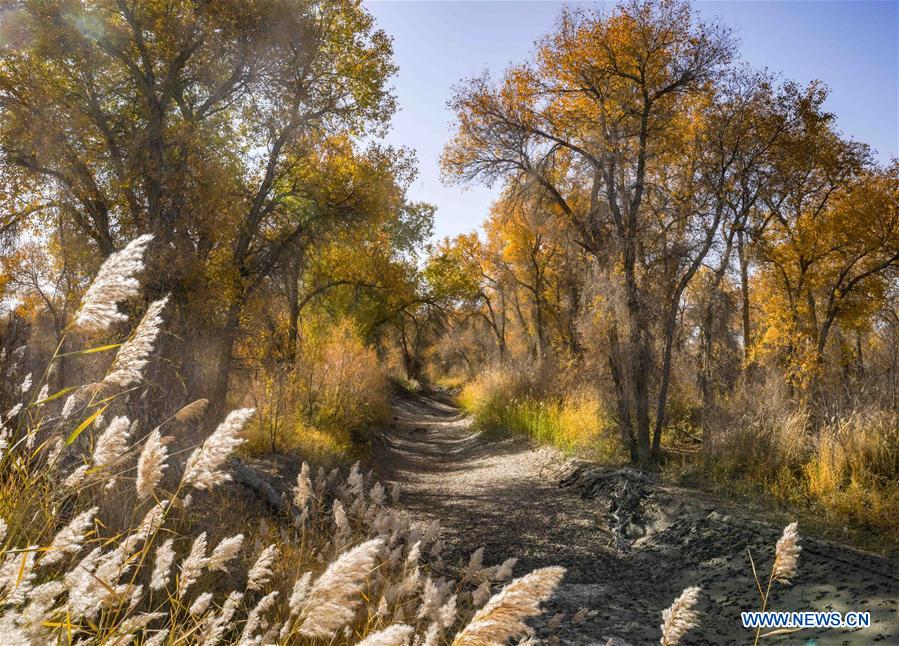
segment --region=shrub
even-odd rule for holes
[[[330,324],[318,321],[306,324],[295,362],[288,366],[280,365],[260,370],[250,389],[259,415],[251,430],[251,441],[247,449],[256,452],[295,451],[317,461],[332,462],[353,453],[353,446],[364,443],[370,429],[387,418],[389,411],[389,389],[376,352],[366,345],[351,322],[344,320]]]

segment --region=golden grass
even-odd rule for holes
[[[717,436],[713,450],[669,462],[668,471],[673,477],[726,494],[773,501],[789,507],[809,520],[811,525],[827,534],[832,534],[871,549],[894,550],[899,538],[899,477],[899,415],[888,412],[875,411],[854,414],[812,430],[805,414],[793,412],[774,419],[750,419],[743,425],[737,425]]]
[[[489,432],[508,432],[527,436],[539,442],[552,445],[568,453],[575,453],[599,461],[620,461],[625,457],[614,434],[610,418],[599,398],[589,389],[582,389],[571,394],[544,396],[534,382],[538,378],[525,372],[508,369],[492,369],[465,385],[459,395],[460,405],[473,416],[477,425]]]

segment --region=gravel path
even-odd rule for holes
[[[569,570],[556,596],[545,605],[547,613],[534,626],[545,643],[584,644],[658,644],[661,612],[687,585],[702,587],[701,626],[689,633],[682,644],[751,644],[751,634],[740,625],[739,612],[756,608],[758,600],[746,550],[750,549],[761,572],[768,572],[775,543],[782,528],[754,520],[748,513],[692,491],[652,484],[646,535],[636,539],[627,551],[618,550],[606,523],[607,499],[584,500],[575,492],[557,487],[563,462],[552,449],[535,449],[515,440],[493,441],[480,436],[448,401],[419,396],[396,399],[394,424],[376,448],[376,471],[384,481],[402,483],[402,505],[415,521],[441,520],[450,558],[462,560],[478,547],[486,547],[485,564],[495,564],[510,556],[518,556],[517,574],[545,565],[563,565]],[[771,597],[773,610],[870,610],[874,625],[864,630],[811,630],[763,641],[802,644],[899,644],[899,563],[803,535],[799,572],[793,587],[777,587]],[[582,607],[588,615],[580,622],[574,617]]]

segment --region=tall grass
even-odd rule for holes
[[[496,367],[486,371],[462,387],[459,397],[460,405],[473,416],[477,425],[484,430],[496,432],[505,431],[529,437],[539,442],[553,445],[568,453],[576,453],[599,460],[619,461],[624,457],[603,404],[593,392],[585,388],[566,394],[547,394],[546,377],[537,373],[505,367]]]
[[[257,413],[252,407],[230,411],[197,447],[176,443],[185,426],[204,416],[205,402],[193,402],[149,431],[129,419],[127,395],[138,389],[162,322],[164,299],[151,305],[147,314],[126,342],[74,352],[77,357],[117,350],[102,381],[49,392],[46,378],[59,351],[41,378],[25,377],[18,388],[22,400],[2,416],[0,445],[0,644],[141,644],[145,646],[196,644],[360,644],[371,646],[461,644],[502,646],[512,640],[533,644],[527,619],[535,616],[563,579],[564,568],[544,567],[508,583],[516,559],[485,567],[481,548],[463,569],[443,562],[439,524],[416,528],[390,506],[400,497],[399,487],[386,488],[358,469],[313,470],[304,461],[282,518],[253,521],[229,486],[231,454],[246,441],[246,428]],[[75,322],[101,332],[122,319],[117,304],[135,295],[145,240],[140,239],[107,261],[85,298]],[[696,590],[687,589],[663,615],[662,643],[674,645],[696,624]],[[776,561],[771,580],[782,580]]]
[[[894,512],[899,506],[899,417],[892,411],[860,411],[813,428],[806,413],[799,411],[785,411],[778,416],[765,414],[747,415],[740,422],[716,432],[715,442],[710,449],[672,464],[670,470],[678,476],[717,490],[751,496],[761,496],[809,511],[826,525],[852,530],[855,538],[867,546],[894,545],[899,535],[899,519]]]
[[[214,523],[205,531],[196,531],[212,505],[234,511],[233,496],[218,497],[231,477],[227,466],[233,451],[245,441],[244,429],[256,411],[242,408],[229,413],[198,446],[171,451],[180,426],[203,413],[196,402],[150,431],[128,420],[126,394],[138,387],[159,330],[164,300],[154,304],[127,342],[75,353],[84,356],[118,349],[103,381],[49,393],[44,379],[25,378],[20,387],[21,401],[2,416],[0,468],[0,644],[90,643],[195,644],[350,643],[403,644],[420,632],[423,643],[436,644],[450,639],[485,602],[476,591],[501,585],[511,568],[470,567],[458,581],[432,577],[423,558],[441,564],[438,525],[421,532],[390,509],[385,489],[354,467],[344,479],[338,470],[313,473],[305,464],[298,477],[288,525],[249,527],[245,518]],[[123,319],[116,305],[136,294],[145,237],[109,259],[87,293],[74,323],[100,332]],[[510,584],[527,590],[533,611],[556,584],[528,588],[527,580]],[[237,524],[242,533],[224,533]]]
[[[389,396],[388,381],[376,352],[365,343],[352,323],[346,319],[333,322],[318,321],[304,326],[296,357],[291,363],[262,367],[252,381],[249,390],[258,414],[256,419],[250,426],[247,450],[253,453],[294,452],[319,463],[333,463],[352,456],[354,447],[366,442],[370,429],[387,419],[389,412]]]

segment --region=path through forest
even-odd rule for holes
[[[749,547],[761,571],[769,571],[774,546],[782,528],[754,520],[748,513],[692,491],[654,483],[647,504],[652,509],[646,535],[635,540],[628,550],[617,550],[606,521],[607,499],[584,500],[574,491],[558,487],[565,463],[552,449],[535,449],[518,440],[490,440],[472,430],[468,420],[446,399],[430,396],[405,396],[394,401],[394,425],[380,440],[374,462],[382,480],[402,483],[402,505],[415,521],[427,522],[437,517],[443,526],[450,564],[464,559],[479,546],[486,547],[485,564],[495,564],[512,555],[519,558],[516,575],[545,565],[561,565],[569,569],[562,585],[535,626],[546,643],[583,644],[658,644],[662,610],[689,584],[702,587],[701,625],[684,640],[689,644],[739,644],[753,641],[739,623],[740,610],[755,609],[758,601],[747,555]],[[778,587],[771,598],[774,610],[870,610],[874,626],[854,632],[843,630],[807,631],[773,641],[780,643],[842,644],[899,643],[899,569],[896,562],[803,535],[799,574],[792,588]],[[581,623],[572,620],[582,607],[589,611]]]

